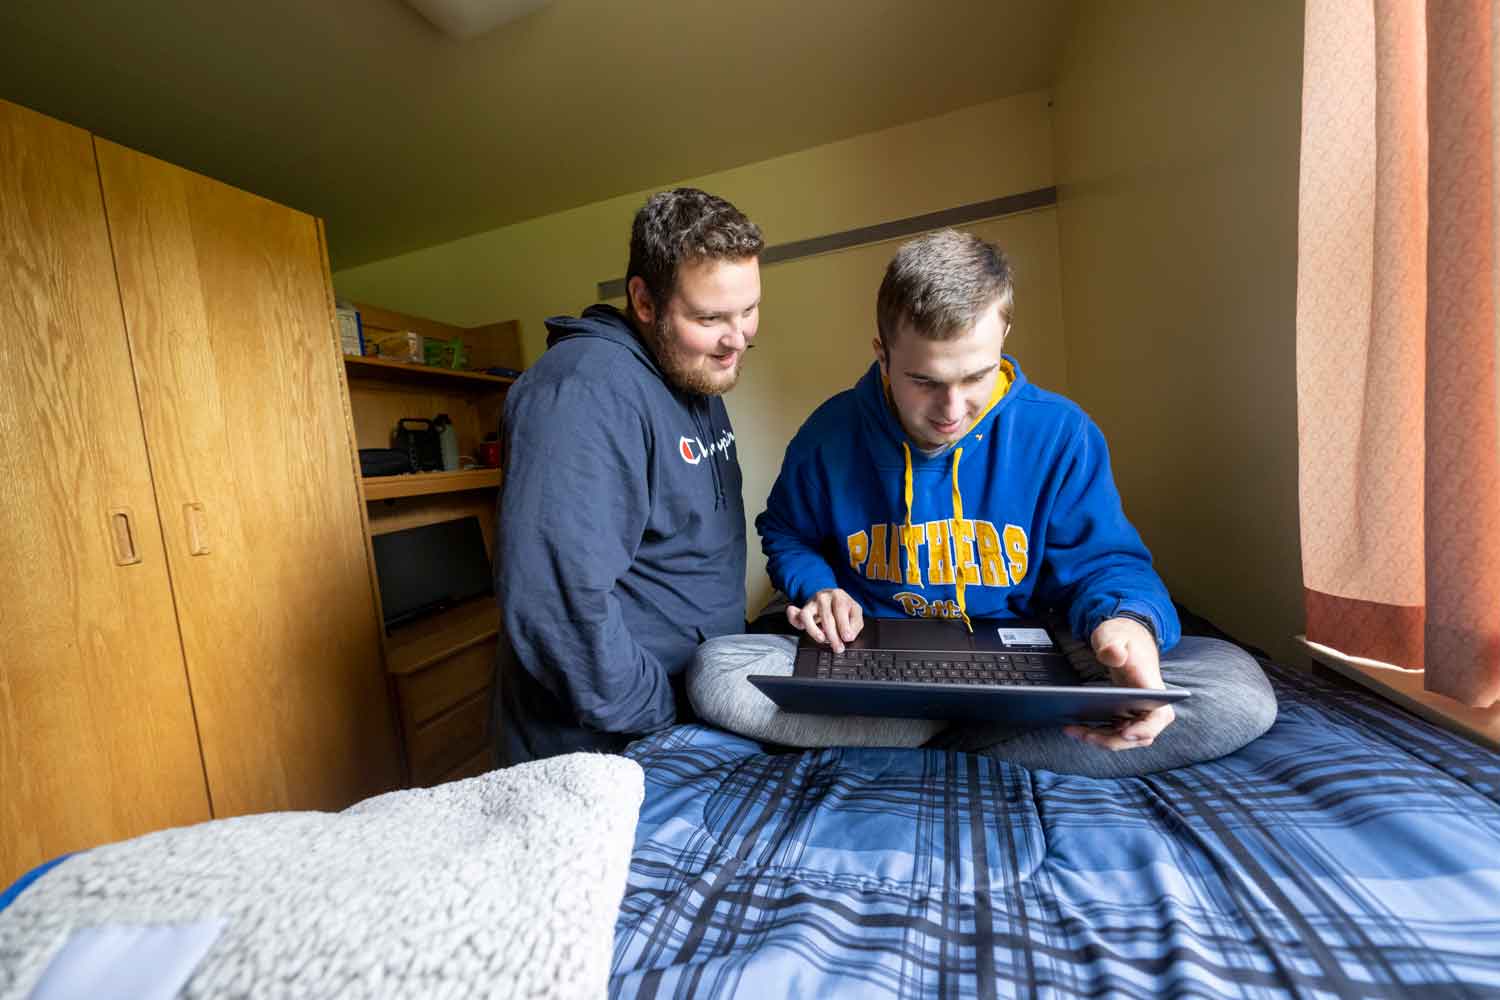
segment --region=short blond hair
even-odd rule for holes
[[[971,234],[944,228],[902,244],[887,269],[877,297],[877,326],[882,343],[889,346],[902,324],[909,324],[920,336],[935,340],[949,340],[963,335],[998,301],[1003,322],[1010,324],[1014,297],[1011,267],[1004,253],[996,245]]]

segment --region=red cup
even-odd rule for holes
[[[478,455],[480,463],[486,467],[499,467],[500,446],[498,441],[485,441],[478,444]]]

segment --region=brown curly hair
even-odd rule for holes
[[[684,187],[658,193],[652,196],[636,214],[632,228],[627,284],[635,277],[641,277],[657,308],[662,308],[675,290],[678,268],[682,262],[698,260],[740,260],[759,256],[765,245],[760,229],[728,201],[695,188]]]

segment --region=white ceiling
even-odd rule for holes
[[[1052,84],[1074,0],[760,0],[560,0],[481,37],[460,44],[442,35],[401,0],[9,0],[0,7],[0,95],[117,141],[324,217],[335,267],[344,267],[614,196],[755,161]]]

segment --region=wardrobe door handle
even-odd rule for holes
[[[204,555],[210,552],[206,527],[206,515],[204,505],[200,502],[191,502],[184,505],[184,515],[190,555],[197,556]]]
[[[133,535],[133,513],[129,508],[117,507],[109,510],[109,533],[112,543],[115,564],[121,566],[138,564],[143,560],[136,547]]]

